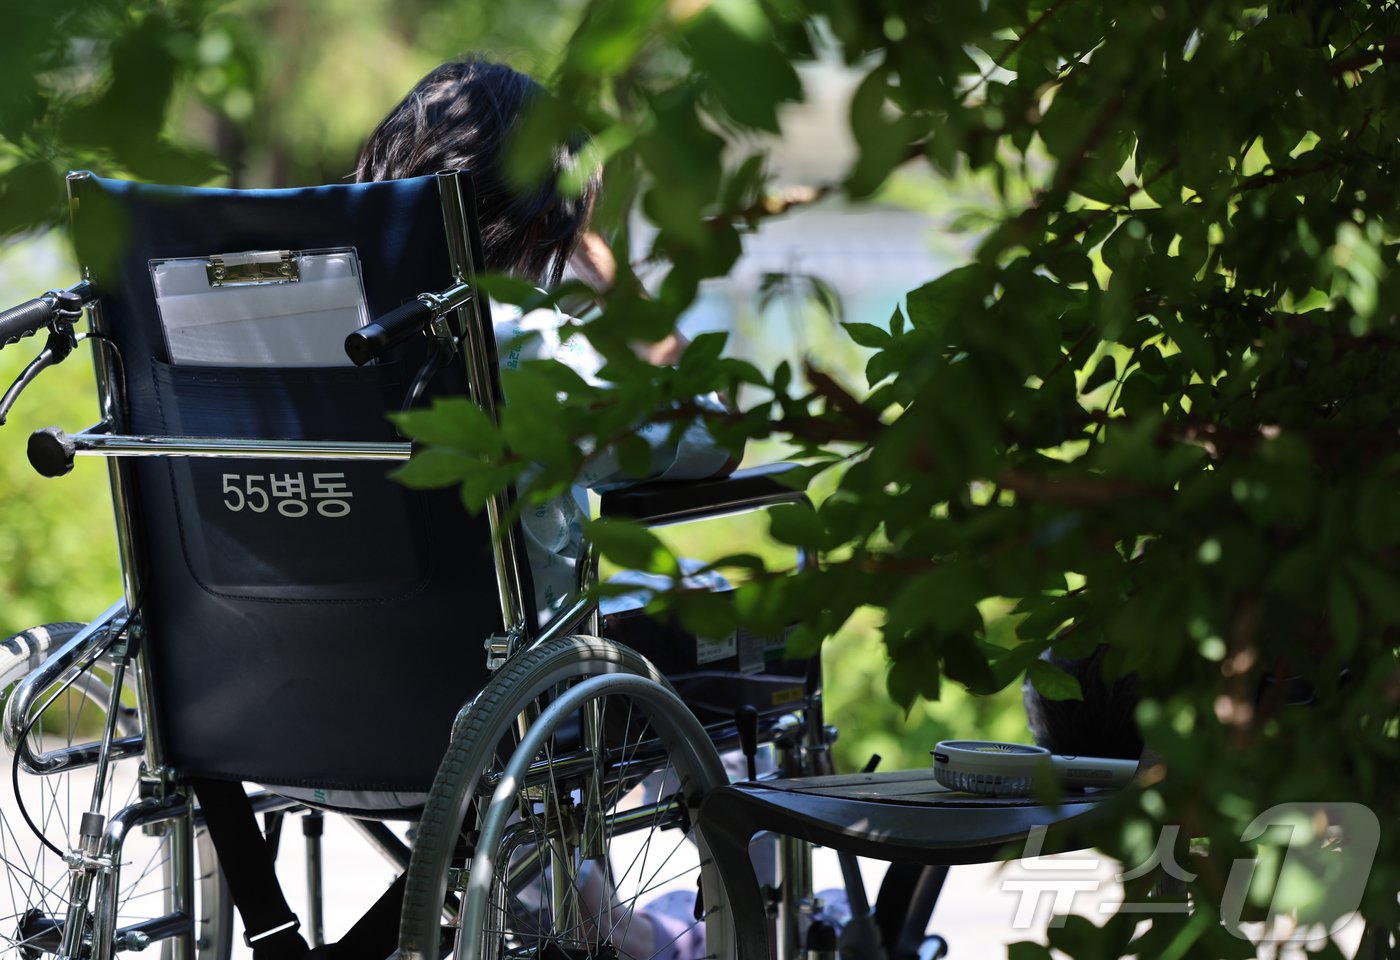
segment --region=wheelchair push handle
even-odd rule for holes
[[[436,312],[433,306],[421,299],[414,299],[402,305],[384,316],[347,336],[345,343],[345,352],[357,366],[362,366],[378,357],[388,350],[426,329],[435,317]]]
[[[47,342],[38,355],[20,374],[0,398],[0,427],[5,424],[12,408],[25,388],[44,370],[66,359],[74,349],[79,339],[72,326],[80,318],[85,305],[96,296],[89,281],[83,281],[67,289],[50,291],[39,297],[0,313],[0,349],[47,327],[49,333]]]
[[[0,313],[0,349],[43,329],[56,319],[70,322],[78,318],[85,303],[93,297],[92,285],[86,280],[68,289],[51,291]]]
[[[460,282],[439,293],[423,293],[347,337],[344,346],[345,352],[357,366],[361,366],[380,356],[389,349],[432,327],[441,339],[452,336],[446,329],[438,330],[434,324],[449,313],[464,305],[476,294],[470,284]]]
[[[48,298],[40,297],[25,302],[0,313],[0,348],[16,342],[21,338],[31,335],[44,327],[53,315],[54,305]]]

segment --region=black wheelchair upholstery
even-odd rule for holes
[[[121,462],[130,477],[143,637],[157,707],[159,746],[168,765],[181,774],[311,788],[422,793],[430,787],[455,713],[486,677],[481,641],[502,623],[486,521],[468,515],[453,490],[414,492],[388,478],[392,463],[294,460],[161,458]],[[140,435],[280,439],[397,440],[385,413],[399,408],[424,355],[421,340],[404,345],[369,367],[222,367],[170,364],[155,304],[148,261],[250,250],[355,247],[370,315],[379,317],[421,292],[440,289],[451,280],[436,178],[291,190],[241,191],[150,186],[85,176],[73,179],[75,237],[80,260],[103,295],[100,329],[122,357],[124,405],[112,412],[117,432]],[[248,476],[265,477],[257,489],[290,491],[261,510],[232,510]],[[438,374],[432,392],[466,393],[465,376],[455,367]],[[320,511],[314,493],[348,493],[350,512]]]

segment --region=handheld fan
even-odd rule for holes
[[[1046,770],[1064,787],[1119,787],[1131,781],[1138,765],[1136,760],[1056,755],[1038,746],[992,741],[957,740],[939,742],[932,752],[935,780],[952,790],[1000,796],[1028,796],[1036,773]]]

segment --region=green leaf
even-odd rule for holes
[[[781,103],[801,100],[802,86],[793,65],[771,40],[770,28],[761,5],[751,0],[716,0],[689,23],[685,33],[687,46],[704,79],[728,115],[742,124],[774,133],[779,133],[777,109]]]
[[[1116,361],[1112,353],[1102,356],[1082,385],[1081,392],[1086,394],[1116,379],[1117,375]]]
[[[798,624],[788,633],[785,648],[784,656],[788,659],[805,659],[817,656],[820,652],[825,637],[820,633],[803,624]]]
[[[651,35],[649,27],[651,16],[661,5],[626,3],[601,3],[583,19],[567,47],[568,66],[571,71],[601,78],[610,77],[627,69]]]
[[[1118,205],[1124,203],[1127,197],[1126,189],[1120,178],[1115,174],[1090,171],[1079,177],[1075,182],[1073,187],[1074,191],[1087,198],[1108,205]]]
[[[521,470],[520,466],[503,466],[475,460],[462,478],[460,494],[464,504],[472,514],[477,514],[482,510],[490,497],[503,490],[519,478]]]
[[[623,438],[615,444],[614,450],[619,466],[627,476],[641,480],[651,474],[652,448],[642,436],[634,435]]]
[[[644,211],[663,230],[657,241],[659,248],[670,251],[672,263],[685,264],[694,247],[703,246],[706,240],[702,217],[722,183],[722,159],[724,140],[705,125],[697,113],[695,92],[686,90],[672,90],[657,96],[652,102],[652,123],[637,140],[637,149],[654,183],[643,196]]]
[[[538,415],[538,407],[523,404],[518,406],[507,405],[501,412],[500,434],[514,454],[537,463],[555,463],[572,461],[578,451],[569,437],[565,424],[557,418],[543,418]]]
[[[682,374],[692,377],[702,377],[708,375],[718,368],[721,354],[727,342],[728,332],[706,332],[695,337],[686,348],[680,359],[679,368]]]
[[[1400,494],[1390,482],[1372,481],[1361,485],[1355,496],[1356,535],[1363,547],[1372,554],[1378,554],[1400,541]]]
[[[636,523],[612,519],[595,519],[587,525],[585,535],[589,542],[610,559],[624,567],[637,570],[670,573],[676,569],[675,557],[650,530]]]
[[[1046,640],[1022,642],[1013,647],[1003,650],[991,664],[999,685],[1004,687],[1024,674],[1031,664],[1036,661],[1047,645]]]
[[[847,178],[846,189],[855,198],[868,197],[887,181],[890,175],[908,156],[916,127],[888,104],[894,92],[890,86],[891,72],[885,64],[879,64],[858,85],[851,101],[849,116],[851,131],[859,147],[859,155]]]
[[[771,536],[779,542],[795,546],[818,549],[824,545],[827,535],[826,527],[819,515],[809,504],[781,504],[768,511]]]
[[[993,273],[980,262],[957,268],[907,294],[907,310],[910,323],[915,327],[929,330],[936,336],[943,336],[949,324],[974,312],[980,312],[982,298],[990,292]]]
[[[766,386],[768,382],[766,375],[755,365],[747,360],[731,357],[721,358],[720,366],[724,374],[732,384],[749,384],[757,386]]]
[[[1158,314],[1158,320],[1189,362],[1196,373],[1204,379],[1213,377],[1218,368],[1213,351],[1208,341],[1189,319],[1183,319],[1174,313],[1164,312]]]
[[[720,201],[723,209],[733,211],[745,208],[758,200],[762,193],[767,177],[766,166],[768,159],[765,153],[751,153],[741,164],[729,171],[726,175]]]
[[[841,324],[854,342],[861,346],[876,349],[882,349],[888,346],[893,340],[889,332],[873,324],[856,322],[846,322]]]
[[[1035,689],[1048,700],[1058,701],[1069,700],[1084,700],[1083,692],[1077,679],[1058,666],[1048,661],[1037,659],[1029,664],[1026,673]]]
[[[1048,947],[1033,941],[1019,941],[1007,945],[1007,960],[1053,960],[1053,955]]]
[[[1393,623],[1400,622],[1400,582],[1388,573],[1358,558],[1351,558],[1346,564],[1347,568],[1378,620],[1383,623]]]
[[[1105,264],[1116,273],[1129,271],[1140,259],[1143,246],[1143,227],[1135,218],[1129,217],[1110,235],[1101,248],[1101,255]]]
[[[169,148],[160,135],[177,76],[177,64],[170,50],[178,28],[161,13],[144,18],[113,41],[111,52],[111,82],[98,99],[75,110],[64,118],[62,133],[67,143],[111,151],[126,168],[140,175],[156,177],[162,172],[161,157]]]
[[[487,415],[469,399],[461,397],[437,398],[430,408],[388,414],[390,420],[406,435],[418,442],[482,456],[495,457],[502,455],[503,448],[499,435]]]
[[[1193,217],[1186,222],[1178,224],[1181,231],[1177,254],[1184,268],[1194,274],[1204,266],[1210,250],[1209,239],[1209,226],[1204,219]]]
[[[546,397],[551,393],[562,394],[572,397],[599,388],[588,383],[577,371],[560,361],[552,359],[529,360],[521,366],[520,371],[527,373],[535,382],[539,399]]]
[[[909,362],[911,355],[902,351],[891,349],[887,349],[872,355],[866,365],[865,373],[868,384],[873,387],[887,378],[898,374],[905,363]]]
[[[1052,250],[1046,259],[1046,267],[1059,278],[1067,283],[1086,283],[1093,279],[1093,268],[1091,260],[1077,244]]]
[[[683,626],[696,637],[715,639],[725,638],[733,635],[738,624],[733,603],[723,594],[701,591],[680,593],[675,599],[676,610]]]
[[[792,381],[792,367],[788,361],[782,360],[775,369],[772,378],[772,389],[775,394],[785,394]]]
[[[55,221],[63,209],[64,193],[62,181],[50,165],[43,162],[31,162],[18,165],[0,174],[0,237],[7,237]]]
[[[1357,641],[1361,639],[1361,612],[1355,595],[1341,571],[1334,571],[1327,580],[1327,613],[1331,626],[1331,634],[1337,641],[1337,647],[1343,655],[1350,655],[1357,647]]]
[[[456,451],[439,449],[427,449],[414,454],[408,462],[392,471],[391,477],[404,485],[417,489],[424,489],[448,486],[458,483],[471,472],[478,461]]]
[[[483,273],[476,277],[476,287],[495,302],[516,305],[529,309],[546,305],[540,289],[537,284],[504,273]]]
[[[886,675],[886,688],[892,700],[907,712],[919,697],[935,702],[940,697],[940,665],[931,645],[922,642],[903,652],[899,659],[892,663]]]
[[[961,683],[975,694],[991,694],[1002,686],[991,668],[986,655],[970,637],[954,636],[946,639],[942,645],[944,672],[949,678]]]

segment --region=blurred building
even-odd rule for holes
[[[819,277],[840,297],[845,319],[884,325],[904,293],[950,268],[949,245],[937,243],[941,226],[931,213],[875,201],[856,206],[829,199],[768,220],[758,232],[744,237],[744,255],[728,277],[706,282],[693,309],[682,319],[682,330],[691,336],[707,330],[733,330],[731,353],[772,361],[775,353],[797,357],[820,351],[826,339],[816,327],[829,321],[811,307],[804,275]],[[821,62],[800,68],[806,101],[786,108],[781,115],[783,135],[764,144],[772,151],[770,168],[778,185],[817,186],[840,183],[858,155],[848,120],[851,98],[862,74],[835,62]],[[766,280],[782,275],[792,278],[761,306]],[[650,237],[638,230],[643,245]]]

